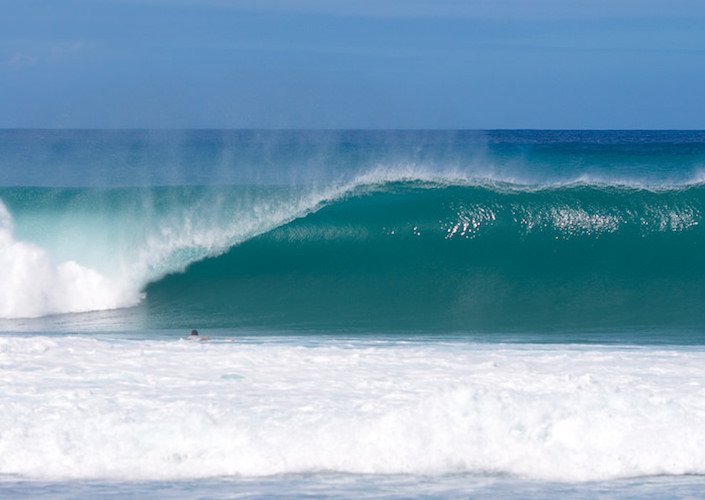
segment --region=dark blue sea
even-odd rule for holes
[[[487,498],[695,498],[705,489],[705,131],[535,131],[1,130],[0,139],[0,493],[3,498]],[[194,328],[205,341],[185,340]]]

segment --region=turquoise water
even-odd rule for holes
[[[368,329],[375,331],[413,330],[432,331],[542,331],[550,329],[701,327],[704,323],[705,283],[701,255],[705,237],[700,224],[705,192],[700,186],[654,191],[641,188],[581,185],[531,189],[508,186],[466,186],[405,182],[359,188],[312,213],[237,245],[223,255],[190,265],[184,273],[171,275],[147,286],[146,312],[156,327],[161,322],[178,327],[167,319],[175,303],[180,311],[206,327],[253,326]]]
[[[0,376],[3,381],[0,457],[0,491],[12,498],[140,495],[275,498],[293,494],[301,497],[418,498],[478,496],[544,498],[603,495],[620,498],[695,495],[705,473],[705,440],[699,420],[704,410],[705,280],[703,214],[705,207],[705,132],[690,131],[134,131],[0,130]],[[212,342],[178,342],[195,327]]]
[[[530,334],[559,330],[699,330],[705,323],[702,253],[705,149],[701,132],[552,132],[548,131],[446,132],[4,131],[0,148],[4,151],[0,193],[8,241],[37,246],[44,254],[46,269],[39,271],[29,257],[37,248],[15,245],[11,265],[29,277],[24,283],[4,285],[6,319],[125,308],[123,320],[114,312],[115,329],[180,328],[190,324],[211,328],[247,327],[278,331],[287,329],[375,331],[467,332],[520,331]],[[33,294],[33,279],[46,286],[40,305]],[[79,265],[71,270],[57,271],[65,261]]]

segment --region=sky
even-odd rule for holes
[[[0,0],[0,128],[215,128],[340,129],[705,129],[705,2],[701,0],[150,0]]]

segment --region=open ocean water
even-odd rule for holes
[[[2,130],[0,134],[0,492],[2,498],[543,498],[702,498],[705,493],[705,131],[207,131]],[[195,327],[209,342],[182,341]]]

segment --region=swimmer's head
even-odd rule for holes
[[[193,331],[192,329],[191,336],[198,336],[198,331],[194,329]]]

